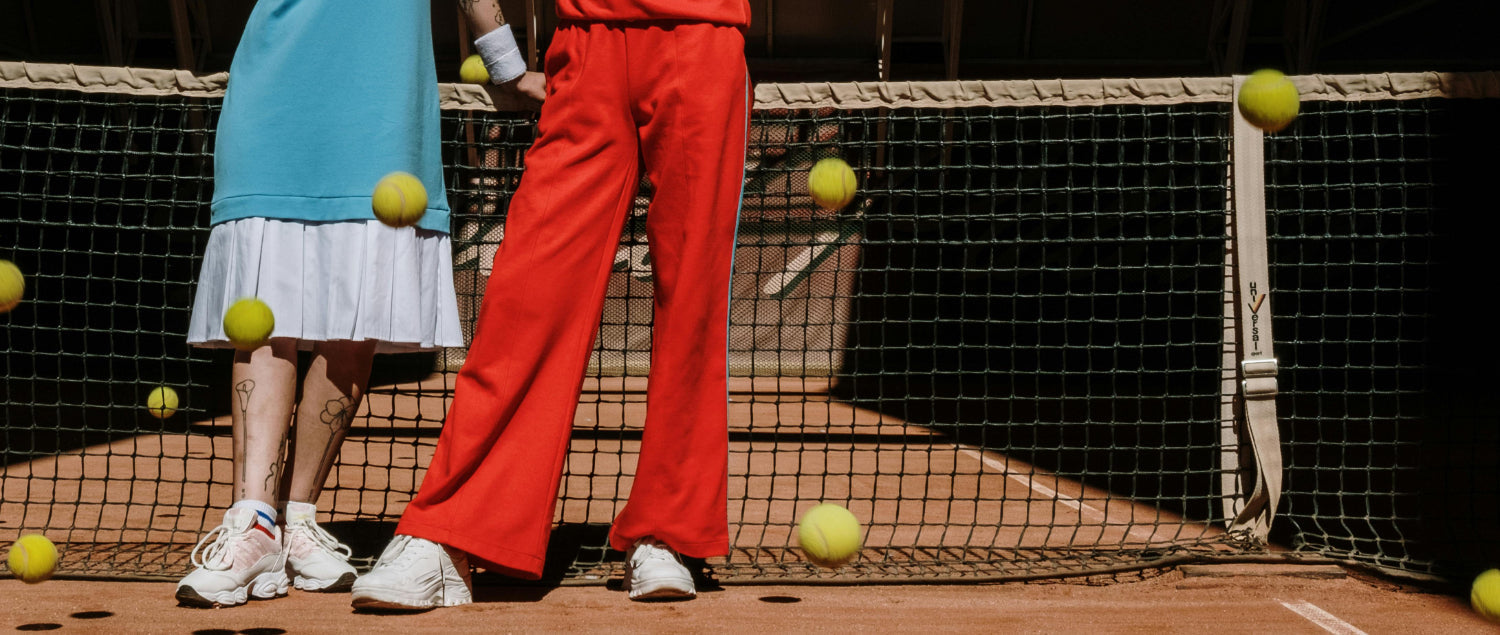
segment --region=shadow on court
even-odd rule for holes
[[[851,313],[849,348],[835,392],[839,397],[916,425],[929,426],[959,441],[1021,459],[1070,478],[1197,519],[1220,518],[1215,492],[1219,446],[1219,371],[1223,261],[1222,216],[1189,209],[1153,223],[1130,224],[1123,216],[1081,213],[1031,217],[1046,201],[1010,200],[1014,214],[904,221],[912,211],[897,209],[884,219],[872,213]],[[1074,236],[1088,245],[1041,244],[1045,235]]]
[[[0,466],[22,463],[41,457],[65,453],[141,434],[178,434],[203,429],[192,424],[229,414],[232,354],[231,350],[187,350],[185,335],[175,336],[179,344],[154,349],[145,356],[140,353],[141,338],[133,333],[90,341],[80,353],[31,341],[28,350],[16,345],[3,356],[8,376],[0,386],[0,411],[5,425],[0,426]],[[371,376],[371,388],[417,381],[430,375],[438,353],[378,355]],[[180,399],[178,414],[161,421],[144,409],[145,396],[158,385],[173,386]],[[63,332],[49,336],[48,341],[59,343],[85,335]],[[299,354],[299,381],[308,366],[309,353]]]
[[[549,540],[543,573],[539,580],[523,580],[482,570],[474,575],[475,587],[518,587],[530,590],[512,591],[476,592],[476,599],[489,598],[482,601],[538,601],[546,595],[546,589],[561,585],[564,580],[581,578],[587,580],[591,571],[600,578],[599,571],[623,568],[624,553],[607,549],[609,524],[561,523],[553,528]],[[395,534],[397,521],[354,520],[322,523],[327,530],[348,545],[356,558],[376,559]]]
[[[1223,172],[1208,166],[1129,167],[1120,180],[1096,177],[1090,165],[1079,182],[1123,183],[1140,195],[1092,188],[1083,194],[1060,185],[1076,166],[1048,162],[1045,148],[1037,164],[1015,166],[1015,194],[966,190],[963,199],[942,197],[939,185],[908,184],[890,209],[870,212],[847,353],[835,393],[855,403],[1195,519],[1222,518],[1218,504],[1219,384],[1223,250]],[[1500,432],[1493,398],[1500,347],[1493,335],[1493,244],[1500,218],[1492,212],[1500,126],[1482,102],[1432,100],[1386,108],[1310,103],[1296,129],[1267,141],[1268,205],[1277,355],[1281,363],[1279,408],[1286,486],[1272,542],[1392,566],[1467,577],[1500,561],[1491,537],[1500,533]],[[977,182],[958,167],[930,172],[953,183]],[[1176,188],[1149,188],[1176,178]],[[1373,133],[1399,128],[1400,136]]]

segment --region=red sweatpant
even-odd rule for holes
[[[646,222],[654,275],[655,322],[645,429],[630,499],[612,525],[611,546],[621,550],[650,535],[688,556],[709,557],[728,553],[726,355],[729,283],[743,177],[748,111],[748,84],[740,30],[700,23],[565,23],[557,32],[545,60],[549,93],[542,110],[537,141],[526,156],[526,170],[510,205],[505,231],[483,301],[476,330],[432,464],[396,531],[462,549],[487,569],[533,579],[541,575],[572,423],[622,228],[636,194],[641,157],[656,191]]]

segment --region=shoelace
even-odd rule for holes
[[[231,564],[224,557],[234,543],[238,542],[239,535],[232,532],[228,525],[220,525],[204,536],[195,546],[190,555],[190,561],[196,566],[210,570],[219,571],[227,570]],[[213,542],[204,550],[204,546],[211,538]]]
[[[387,546],[378,560],[377,566],[382,565],[394,565],[402,563],[416,557],[415,550],[406,548],[408,544],[412,539],[410,536],[402,535],[398,535],[393,538],[391,543]]]
[[[672,561],[677,561],[677,557],[673,552],[654,541],[643,541],[636,549],[631,559],[634,566],[638,566],[644,562],[653,560]]]
[[[293,531],[306,531],[316,544],[326,550],[337,554],[347,561],[352,555],[352,549],[338,540],[314,522],[308,521],[301,521],[287,528]]]

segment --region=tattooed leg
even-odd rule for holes
[[[270,464],[263,486],[264,491],[279,492],[279,482],[277,478],[278,474],[283,470],[287,438],[287,430],[284,429],[278,442],[277,440],[275,454],[276,460]]]
[[[340,397],[326,403],[323,410],[320,414],[320,422],[327,426],[332,437],[341,439],[346,432],[356,412],[351,399],[347,397]],[[330,442],[319,462],[319,466],[331,466],[339,447],[338,442]]]
[[[359,408],[368,383],[375,346],[374,342],[333,341],[316,344],[302,387],[303,393],[298,408],[295,440],[288,460],[287,500],[315,503],[341,448],[345,435]]]
[[[276,479],[268,477],[280,471],[282,449],[291,417],[296,385],[296,356],[295,341],[278,339],[252,352],[237,352],[232,370],[233,404],[231,418],[233,427],[234,475],[233,491],[235,500],[254,499],[273,505],[277,503]]]
[[[248,415],[249,404],[256,385],[254,379],[245,379],[235,383],[234,387],[236,395],[235,410],[232,416],[233,448],[235,471],[235,479],[234,496],[237,501],[246,498],[246,463],[244,456],[245,432],[243,422]]]

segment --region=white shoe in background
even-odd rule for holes
[[[283,534],[287,561],[287,572],[292,578],[294,587],[303,591],[326,592],[343,592],[349,590],[357,577],[356,569],[347,562],[351,554],[349,547],[341,543],[316,523],[316,507],[312,504],[288,501],[286,508]]]

